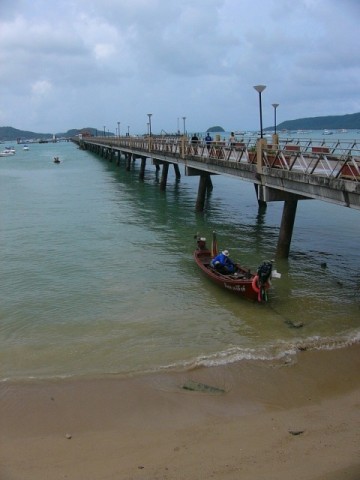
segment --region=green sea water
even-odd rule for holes
[[[220,176],[213,176],[214,189],[202,214],[195,213],[198,178],[183,175],[178,182],[171,168],[166,192],[161,191],[154,166],[148,160],[144,182],[139,181],[139,163],[134,162],[130,172],[91,153],[79,150],[73,143],[30,144],[29,152],[18,145],[14,156],[0,158],[0,267],[1,271],[0,336],[0,379],[53,378],[121,374],[125,375],[167,369],[187,369],[202,365],[214,365],[248,359],[294,358],[299,348],[336,348],[358,342],[360,337],[360,257],[358,240],[360,235],[360,215],[358,211],[310,200],[299,202],[289,260],[277,262],[276,267],[282,274],[281,279],[274,279],[269,304],[263,305],[250,303],[218,288],[201,275],[193,261],[194,235],[198,232],[209,238],[213,230],[218,231],[219,248],[227,248],[232,258],[254,270],[265,259],[274,258],[282,212],[282,203],[270,203],[265,214],[259,214],[253,184]],[[60,156],[61,164],[53,164],[53,156]]]

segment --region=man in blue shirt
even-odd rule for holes
[[[210,263],[210,265],[221,273],[226,274],[230,274],[235,272],[235,265],[233,261],[229,258],[229,254],[228,250],[224,250],[213,259]]]
[[[208,149],[210,148],[212,140],[212,138],[209,133],[208,131],[207,134],[205,138],[206,145]]]

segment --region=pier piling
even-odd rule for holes
[[[195,210],[198,212],[202,212],[204,209],[206,195],[208,182],[209,178],[209,175],[205,173],[206,174],[202,173],[199,177],[199,182],[198,193],[197,197]]]
[[[144,180],[145,174],[146,158],[147,157],[141,157],[141,163],[140,167],[139,178],[140,180]]]
[[[166,189],[167,179],[168,175],[169,163],[165,162],[166,163],[163,163],[162,173],[160,183],[160,190],[165,191]]]
[[[284,205],[279,235],[276,254],[277,258],[288,258],[290,250],[290,247],[297,206],[298,200],[288,200],[284,201]]]

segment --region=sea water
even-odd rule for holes
[[[19,144],[15,156],[0,158],[0,184],[1,300],[0,307],[1,379],[55,378],[117,374],[125,375],[168,369],[187,369],[202,365],[216,365],[247,359],[293,358],[300,348],[336,348],[360,341],[360,257],[358,241],[360,233],[360,212],[314,200],[299,201],[289,259],[278,261],[274,267],[282,274],[281,279],[274,279],[269,302],[263,305],[249,302],[221,289],[204,278],[192,258],[196,232],[211,239],[212,230],[216,231],[220,248],[229,250],[232,258],[254,270],[264,260],[272,259],[275,254],[282,212],[282,202],[269,203],[266,212],[259,213],[254,188],[251,183],[222,176],[212,176],[214,190],[207,200],[204,213],[194,212],[199,178],[182,175],[179,182],[170,167],[166,192],[161,192],[155,168],[148,160],[144,181],[139,181],[139,162],[132,163],[131,171],[126,171],[124,162],[119,166],[89,152],[80,150],[72,143],[30,144],[30,150],[25,152]],[[54,156],[59,156],[61,164],[53,163]]]

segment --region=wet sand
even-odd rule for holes
[[[188,372],[155,374],[128,378],[85,379],[19,383],[5,382],[0,387],[1,430],[0,435],[0,480],[55,480],[59,479],[88,480],[198,480],[202,479],[251,480],[271,479],[334,480],[360,480],[360,344],[348,348],[330,351],[300,351],[295,361],[263,362],[243,362],[223,367],[203,368]]]

